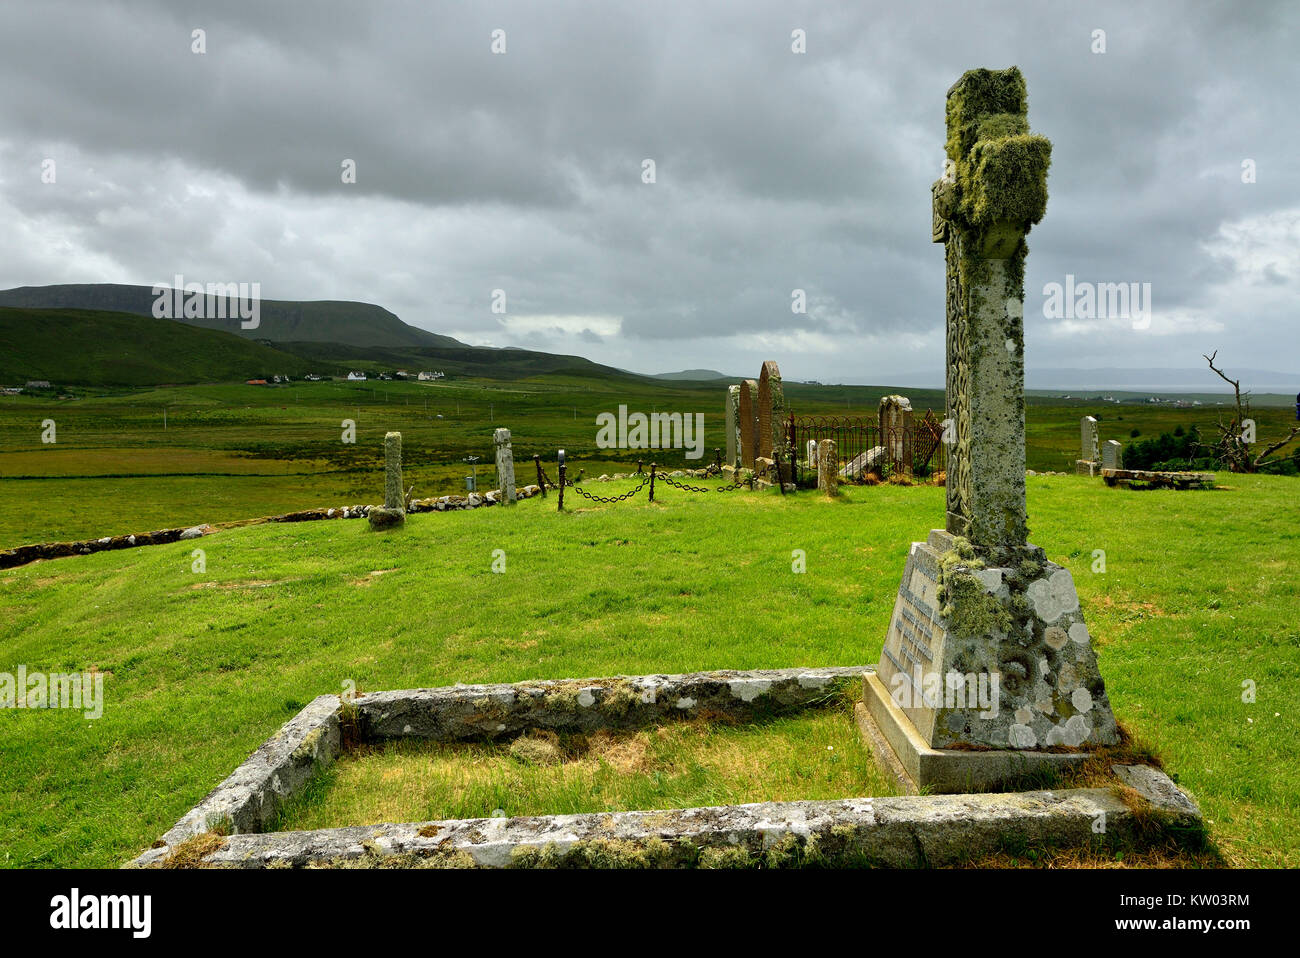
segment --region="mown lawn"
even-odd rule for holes
[[[0,710],[0,856],[6,865],[117,865],[146,847],[312,697],[354,681],[361,690],[706,669],[869,664],[877,660],[909,543],[940,522],[942,488],[852,487],[840,503],[809,494],[660,492],[661,502],[588,507],[557,516],[554,496],[506,508],[411,516],[403,531],[378,536],[359,521],[250,526],[185,543],[46,562],[0,573],[0,671],[105,672],[105,716],[93,722],[67,711]],[[1293,761],[1300,669],[1300,536],[1293,520],[1300,483],[1290,478],[1231,477],[1225,491],[1134,493],[1075,477],[1031,478],[1028,491],[1033,540],[1074,572],[1117,714],[1134,733],[1158,746],[1170,771],[1199,798],[1217,842],[1234,865],[1300,865],[1300,764]],[[206,573],[191,572],[195,545],[206,552]],[[792,572],[792,551],[806,552],[806,573]],[[506,572],[492,573],[493,550],[505,551]],[[809,763],[826,748],[808,734]],[[1105,551],[1105,572],[1093,572],[1095,550]],[[1246,681],[1254,683],[1256,702],[1242,702]]]

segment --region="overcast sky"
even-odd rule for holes
[[[355,299],[382,304],[410,323],[472,343],[570,352],[642,373],[701,367],[756,376],[762,359],[777,359],[786,378],[886,384],[917,374],[939,384],[943,359],[943,252],[930,241],[930,184],[942,171],[945,91],[966,68],[1020,66],[1028,82],[1031,127],[1054,141],[1047,216],[1032,232],[1025,291],[1028,367],[1194,366],[1213,348],[1230,368],[1300,369],[1300,120],[1300,4],[1008,3],[635,3],[555,0],[415,2],[151,1],[0,3],[0,288],[70,282],[259,282],[266,299]],[[1047,319],[1043,285],[1078,281],[1151,283],[1150,328],[1125,319]],[[807,314],[791,313],[793,289],[807,290]],[[506,291],[506,314],[491,312],[492,290]],[[791,52],[793,30],[806,31],[806,54]],[[643,159],[655,160],[656,183],[642,183]],[[206,53],[193,53],[193,30],[205,30]],[[495,29],[505,31],[505,54],[491,52]],[[1256,183],[1243,183],[1243,160],[1254,160]],[[347,159],[356,162],[356,183],[341,182]],[[42,183],[43,163],[54,159],[55,183]]]

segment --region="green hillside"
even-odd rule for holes
[[[128,386],[246,380],[281,374],[297,377],[313,369],[304,358],[221,331],[202,329],[165,319],[95,310],[0,308],[0,384],[22,385],[29,380],[48,380],[55,385]]]
[[[189,325],[229,332],[246,338],[279,342],[292,340],[343,343],[358,346],[460,346],[459,341],[408,325],[391,312],[374,304],[340,301],[297,302],[260,299],[259,326],[243,330],[238,319],[177,318]],[[155,297],[152,287],[117,284],[65,284],[39,287],[20,287],[0,292],[0,307],[19,307],[114,311],[153,317]],[[217,297],[207,297],[206,315],[216,316]],[[227,308],[223,311],[229,316],[234,310]]]

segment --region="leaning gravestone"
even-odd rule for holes
[[[1091,416],[1084,416],[1081,420],[1081,457],[1076,463],[1076,473],[1083,475],[1095,475],[1099,464],[1098,433],[1097,420]]]
[[[899,395],[889,395],[881,398],[878,407],[878,417],[881,443],[885,446],[892,471],[908,475],[912,474],[912,465],[913,411],[908,397]]]
[[[1101,452],[1101,464],[1102,468],[1111,469],[1119,469],[1122,457],[1122,444],[1115,440],[1108,440],[1103,446]]]
[[[498,486],[503,504],[512,505],[516,503],[517,496],[510,430],[506,428],[497,428],[494,432],[495,455]]]
[[[737,385],[732,385],[728,387],[724,408],[724,428],[726,447],[726,462],[733,467],[739,466],[738,457],[739,399],[741,387]]]
[[[816,458],[818,473],[818,490],[822,492],[829,497],[835,497],[839,495],[838,469],[838,455],[835,441],[830,439],[824,439],[819,441],[817,445]]]
[[[386,433],[384,440],[385,462],[385,498],[383,507],[371,507],[367,513],[370,526],[375,529],[384,529],[402,525],[405,519],[405,501],[402,476],[402,437],[400,432],[391,431]]]
[[[753,380],[744,380],[740,385],[740,396],[738,405],[740,446],[740,465],[751,470],[755,467],[755,459],[757,455],[757,424],[756,417],[757,395],[757,383]]]
[[[970,70],[949,90],[947,98],[947,162],[944,176],[934,184],[933,239],[946,245],[947,283],[946,336],[947,402],[955,439],[949,454],[946,528],[911,546],[878,670],[866,675],[864,704],[875,729],[888,743],[915,786],[958,792],[1005,782],[1014,775],[1081,758],[1077,748],[1117,743],[1118,732],[1069,570],[1049,562],[1041,549],[1026,542],[1023,358],[1023,283],[1026,233],[1044,214],[1050,142],[1027,131],[1025,81],[1015,67],[1004,71]]]

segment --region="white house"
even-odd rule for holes
[[[352,371],[348,373],[346,378],[350,381],[365,381],[367,378],[364,372]]]
[[[444,372],[431,372],[423,371],[418,374],[418,381],[433,381],[444,377]]]

